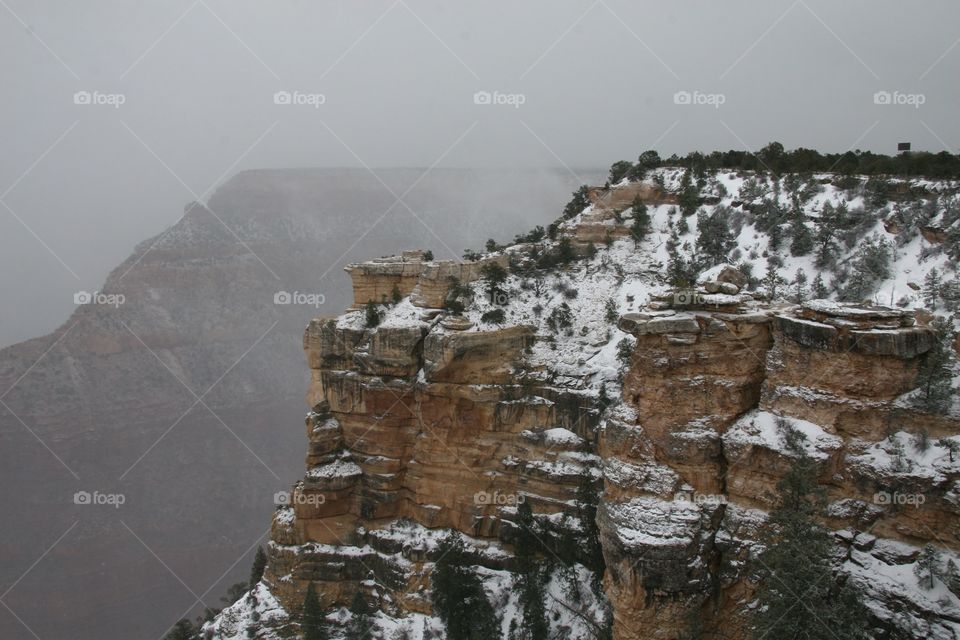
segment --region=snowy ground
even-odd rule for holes
[[[576,640],[587,640],[593,637],[590,623],[584,617],[600,624],[600,620],[594,618],[604,609],[590,587],[594,575],[580,564],[570,567],[556,566],[550,569],[546,584],[545,608],[552,633]],[[248,638],[247,629],[253,627],[257,638],[263,640],[281,640],[275,629],[290,622],[290,616],[282,608],[264,583],[260,583],[251,593],[226,609],[211,623],[206,626],[222,640],[240,640]],[[501,624],[504,638],[508,637],[511,624],[519,624],[522,619],[516,575],[508,571],[476,566],[477,571]],[[369,637],[389,640],[407,638],[444,638],[444,626],[438,618],[415,613],[393,618],[383,612],[376,612],[371,619],[377,630]],[[368,531],[368,535],[382,540],[402,543],[405,553],[433,552],[448,532],[444,530],[432,530],[408,521],[397,521],[382,529]],[[298,553],[324,552],[345,555],[372,555],[380,553],[369,545],[357,547],[312,544],[289,548]],[[495,541],[477,539],[459,534],[467,547],[492,560],[503,560],[511,555]],[[328,613],[327,619],[331,626],[334,638],[341,638],[352,616],[344,607]],[[414,565],[397,553],[384,558],[413,570]],[[375,592],[379,587],[371,581],[367,586]],[[427,563],[424,570],[430,571],[433,564]],[[290,580],[289,575],[279,580]]]
[[[272,627],[281,626],[289,621],[289,615],[282,607],[266,586],[261,582],[247,595],[225,609],[210,623],[204,625],[204,632],[212,632],[214,638],[221,640],[248,640],[252,637],[262,640],[281,640],[281,636],[276,633]],[[247,627],[255,627],[256,635],[252,636],[248,635]]]

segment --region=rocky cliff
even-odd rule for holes
[[[581,587],[566,591],[552,572],[544,606],[556,637],[599,638],[609,623],[614,638],[724,637],[748,638],[757,580],[754,565],[767,515],[776,502],[777,485],[799,454],[791,439],[814,461],[828,501],[822,521],[835,534],[837,580],[854,580],[867,595],[873,637],[957,638],[960,633],[960,598],[947,588],[921,589],[912,569],[923,546],[932,542],[945,562],[957,557],[960,421],[955,407],[943,414],[919,410],[914,398],[918,372],[937,338],[912,309],[798,297],[793,303],[756,290],[745,269],[719,265],[682,290],[664,282],[664,238],[680,236],[668,174],[661,183],[591,191],[587,210],[552,227],[552,239],[513,245],[471,263],[426,260],[418,252],[350,266],[355,308],[340,317],[314,319],[306,328],[303,344],[312,378],[306,423],[307,469],[273,519],[267,571],[258,588],[207,627],[214,637],[285,637],[295,633],[307,585],[313,583],[333,618],[342,624],[357,593],[377,612],[377,637],[444,637],[430,599],[430,577],[441,532],[454,529],[463,536],[500,616],[504,638],[518,621],[513,550],[520,501],[531,505],[546,562],[567,565]],[[604,560],[599,567],[581,552],[560,558],[560,540],[594,529],[599,535]],[[642,239],[630,236],[635,197],[649,205],[652,232]],[[595,521],[584,521],[583,495],[599,494]],[[749,218],[740,230],[741,248],[758,239]],[[739,195],[728,186],[710,207],[727,206]],[[823,187],[816,209],[841,191]],[[897,285],[900,273],[876,285],[880,291]],[[490,263],[509,267],[502,283]],[[906,275],[914,279],[939,259]],[[603,586],[591,594],[591,577]]]

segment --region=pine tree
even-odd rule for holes
[[[451,275],[448,279],[448,286],[447,293],[444,300],[443,309],[451,313],[459,314],[463,312],[472,295],[472,290],[467,286],[461,283],[459,279]],[[370,314],[369,303],[367,313]]]
[[[569,600],[578,603],[582,600],[575,566],[577,561],[579,544],[576,533],[573,528],[569,516],[565,514],[561,522],[557,543],[557,554],[562,564],[562,568],[566,584],[564,590],[565,594]]]
[[[808,281],[807,275],[802,268],[798,268],[795,274],[792,284],[793,301],[797,304],[801,304],[805,301],[807,294],[807,290],[806,285]]]
[[[577,535],[571,523],[570,515],[564,514],[562,518],[557,539],[557,555],[563,564],[567,566],[571,566],[575,564],[577,560],[579,544],[577,540]]]
[[[462,541],[457,533],[451,531],[438,545],[438,555],[432,577],[432,600],[435,612],[445,624],[448,640],[487,640],[498,636],[498,623],[492,607],[487,598],[481,581],[472,568]]]
[[[932,310],[936,310],[941,297],[942,285],[942,280],[938,270],[934,267],[928,273],[924,279],[924,284],[922,292],[925,304]]]
[[[758,206],[752,209],[756,218],[756,226],[758,230],[766,232],[772,236],[773,228],[779,229],[782,224],[787,221],[786,213],[777,203],[775,199],[765,198]],[[772,243],[771,248],[776,248]]]
[[[519,601],[523,609],[523,621],[521,625],[523,637],[529,640],[547,640],[549,633],[549,628],[544,611],[544,600],[545,596],[543,578],[537,560],[537,554],[541,547],[540,539],[536,532],[536,524],[529,503],[525,501],[518,505],[517,531],[515,543],[515,551],[518,577],[521,589]]]
[[[358,589],[355,593],[350,607],[351,619],[347,627],[345,638],[347,640],[363,640],[368,637],[372,629],[372,624],[370,620],[367,604],[362,592]]]
[[[310,582],[307,589],[304,602],[301,626],[304,640],[327,640],[328,636],[326,620],[314,587],[313,583]]]
[[[895,435],[889,436],[890,444],[890,451],[892,459],[891,464],[891,469],[898,473],[909,471],[912,466],[912,462],[906,457],[906,452],[904,446],[899,437]]]
[[[625,337],[617,343],[617,358],[623,368],[626,368],[629,364],[633,354],[634,349],[635,339],[631,337]]]
[[[696,213],[699,206],[699,194],[697,189],[691,182],[691,170],[686,170],[683,175],[680,182],[680,188],[679,205],[681,213],[684,217],[692,215]]]
[[[949,462],[953,463],[958,453],[960,453],[960,443],[950,438],[942,438],[937,441],[938,445],[948,450]]]
[[[564,265],[568,264],[573,261],[576,257],[572,244],[569,238],[563,237],[558,243],[556,249],[556,258],[558,263]]]
[[[945,583],[950,591],[956,596],[960,591],[960,570],[954,562],[953,560],[948,558],[946,564],[945,570],[942,579]]]
[[[667,283],[674,287],[680,288],[689,286],[695,279],[692,274],[693,268],[692,264],[686,258],[679,248],[679,239],[677,235],[676,230],[672,230],[666,244],[668,255],[668,261],[666,271],[666,279]]]
[[[925,410],[936,413],[946,413],[950,407],[954,391],[952,386],[954,357],[951,343],[953,336],[951,323],[943,318],[935,318],[930,325],[934,332],[934,343],[931,349],[925,354],[919,370],[916,382],[920,390],[917,403]]]
[[[634,239],[635,246],[639,245],[641,241],[645,238],[649,230],[650,222],[647,206],[638,195],[634,200],[632,205],[633,217],[633,221],[631,229],[631,233]]]
[[[373,328],[379,325],[381,321],[381,313],[376,304],[371,300],[369,300],[366,305],[365,310],[365,323],[368,328]]]
[[[917,577],[921,588],[928,590],[934,589],[935,581],[941,577],[941,571],[940,567],[941,561],[940,555],[937,549],[933,545],[928,543],[921,552],[914,566],[914,573]]]
[[[835,208],[835,224],[838,229],[847,229],[851,227],[853,222],[850,215],[846,201],[840,201]]]
[[[886,280],[890,275],[890,266],[891,252],[889,244],[885,240],[872,237],[862,241],[853,264],[853,272],[849,281],[839,294],[843,301],[861,302],[872,294],[878,281]]]
[[[946,308],[951,312],[956,313],[960,313],[960,279],[955,278],[944,282],[941,291],[941,298],[945,304]]]
[[[265,570],[267,562],[267,558],[262,546],[258,546],[251,570],[249,589],[254,589],[261,579]]]
[[[817,640],[864,640],[868,637],[863,622],[868,616],[861,597],[850,581],[839,583],[834,577],[831,564],[833,545],[832,536],[814,519],[823,507],[823,493],[816,481],[816,464],[796,445],[793,452],[796,462],[778,485],[779,504],[770,516],[764,549],[758,557],[758,570],[764,576],[757,591],[758,606],[754,615],[754,633],[756,638],[775,638]]]
[[[601,593],[601,581],[606,567],[601,545],[599,529],[596,521],[599,499],[593,479],[588,475],[583,475],[578,485],[576,499],[581,528],[583,532],[583,542],[581,547],[583,563],[594,575],[593,588],[596,593]]]
[[[619,318],[618,308],[616,302],[613,298],[609,298],[605,304],[605,318],[608,323],[615,324]]]
[[[582,185],[578,190],[574,192],[571,201],[565,207],[563,213],[563,218],[568,219],[573,218],[585,209],[590,204],[588,196],[588,185]]]
[[[716,207],[710,215],[702,211],[698,215],[697,220],[698,234],[696,242],[697,251],[707,262],[708,266],[712,266],[728,260],[730,253],[737,244],[730,227],[727,207]]]
[[[790,249],[791,255],[796,256],[801,256],[809,254],[813,250],[814,244],[814,240],[812,232],[806,224],[805,217],[799,210],[795,215],[791,224],[790,231],[792,238]]]
[[[766,290],[767,297],[771,302],[777,299],[780,285],[781,286],[787,283],[774,266],[770,264],[767,272],[762,282]]]
[[[783,239],[783,230],[780,224],[774,224],[767,229],[768,241],[769,249],[774,252],[778,251]]]
[[[822,274],[818,272],[811,286],[811,290],[812,294],[815,299],[823,299],[828,297],[829,292],[822,278]]]
[[[508,297],[502,292],[500,286],[507,280],[507,272],[501,265],[495,262],[491,262],[484,265],[481,269],[481,275],[486,281],[487,290],[489,302],[492,304],[503,305],[508,301]]]
[[[814,239],[816,251],[815,265],[821,269],[834,265],[838,248],[836,237],[839,226],[839,217],[831,202],[826,202],[823,206],[820,216],[817,221]]]
[[[647,150],[640,154],[636,163],[635,163],[628,176],[631,181],[641,181],[647,174],[647,173],[660,166],[661,162],[659,154],[655,151],[651,150]],[[655,179],[662,177],[658,173],[654,178]]]
[[[633,163],[623,160],[613,163],[610,169],[608,180],[610,184],[615,185],[621,181],[631,173],[634,167]]]

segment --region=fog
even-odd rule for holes
[[[960,125],[957,121],[960,7],[954,2],[702,2],[656,3],[613,0],[458,3],[409,1],[358,3],[191,0],[142,3],[3,0],[0,4],[0,77],[6,90],[0,105],[0,252],[2,256],[0,344],[8,344],[53,330],[71,312],[73,291],[94,290],[137,243],[177,221],[187,201],[207,198],[216,186],[242,169],[294,167],[560,167],[577,177],[582,167],[605,166],[654,146],[662,155],[699,149],[756,149],[771,140],[833,152],[856,148],[892,153],[898,141],[911,141],[916,149],[956,151]],[[874,104],[877,91],[893,94],[892,104]],[[692,104],[675,104],[674,95],[689,91]],[[475,93],[489,91],[491,104],[477,103]]]

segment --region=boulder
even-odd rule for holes
[[[641,325],[645,325],[651,318],[650,314],[638,313],[629,313],[621,316],[618,322],[618,329],[627,333],[635,333]]]
[[[512,368],[523,356],[528,347],[532,346],[535,338],[535,326],[520,325],[492,331],[430,332],[424,342],[424,372],[428,381],[468,384],[488,383],[505,384],[512,380]]]
[[[671,316],[666,316],[653,318],[644,325],[640,325],[637,331],[637,335],[646,334],[663,335],[661,334],[695,334],[700,333],[700,326],[695,316],[686,314],[676,314]]]
[[[716,278],[718,281],[733,284],[742,289],[747,283],[747,278],[737,267],[730,265],[725,265],[720,271]]]
[[[456,331],[464,331],[473,327],[473,323],[463,316],[447,316],[440,321],[440,326],[447,330]]]
[[[839,333],[837,328],[826,324],[787,315],[778,315],[776,319],[776,325],[780,332],[795,342],[806,347],[821,349],[829,349],[834,346]]]
[[[729,282],[720,282],[719,285],[718,292],[730,295],[734,295],[738,294],[740,290],[739,286],[733,283]]]

